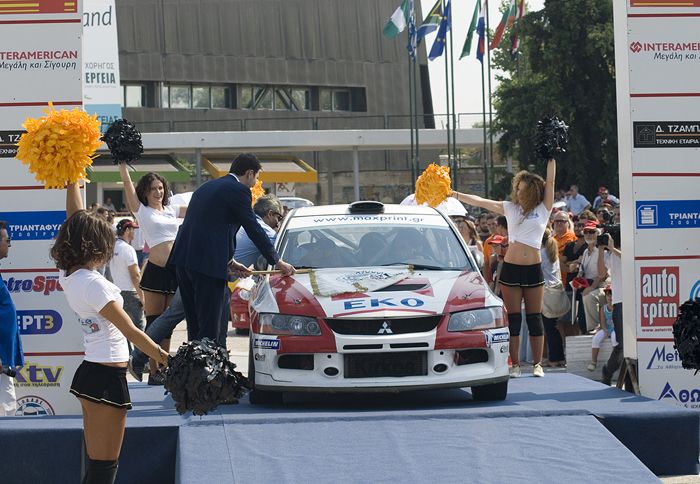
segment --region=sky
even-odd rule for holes
[[[475,5],[475,0],[452,0],[453,53],[454,57],[455,109],[456,113],[482,113],[481,84],[481,63],[475,58],[476,42],[476,35],[472,45],[472,51],[469,57],[459,59],[473,13]],[[433,61],[428,61],[429,67],[434,113],[446,113],[445,61],[446,57],[444,53],[443,56]],[[489,25],[493,31],[502,17],[498,10],[501,0],[492,0],[489,4]],[[536,11],[543,8],[545,0],[526,0],[526,11]],[[434,4],[436,0],[420,0],[423,17],[427,14]],[[460,126],[470,122],[479,121],[480,115],[474,116],[462,116]],[[437,32],[426,35],[427,42],[422,43],[430,51]],[[495,78],[496,72],[492,69],[492,93],[497,85]],[[401,38],[405,38],[405,34],[401,34]],[[417,20],[416,25],[422,23]]]

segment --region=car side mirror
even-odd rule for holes
[[[261,255],[258,258],[255,262],[254,265],[255,270],[266,270],[268,265],[268,263],[265,257]]]
[[[475,246],[469,246],[470,251],[478,267],[478,268],[480,272],[483,268],[484,262],[484,257],[482,252]]]

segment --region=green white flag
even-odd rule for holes
[[[481,0],[477,0],[471,22],[468,31],[467,37],[464,44],[460,57],[460,59],[470,54],[473,37],[476,30],[481,8],[480,1]]]
[[[385,26],[383,32],[384,36],[391,39],[395,37],[406,28],[408,20],[410,14],[409,10],[410,10],[409,0],[403,0],[401,6],[397,8]]]

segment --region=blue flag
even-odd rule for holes
[[[476,30],[478,34],[478,41],[476,55],[477,59],[483,64],[483,58],[485,51],[485,24],[484,11],[487,6],[485,3],[484,8],[480,10]]]
[[[431,9],[423,22],[417,30],[417,42],[419,42],[429,33],[437,29],[440,22],[443,16],[442,4],[443,0],[437,0],[433,7]]]
[[[443,54],[446,42],[446,38],[447,32],[450,28],[451,21],[450,16],[450,1],[448,1],[445,6],[444,14],[440,22],[437,35],[433,45],[429,54],[429,60],[433,60],[439,57]]]
[[[413,62],[417,61],[416,60],[417,34],[415,19],[415,15],[414,0],[409,0],[409,12],[407,25],[408,29],[408,42],[407,47],[409,55]]]

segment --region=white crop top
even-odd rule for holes
[[[110,302],[114,301],[122,308],[123,300],[118,287],[107,280],[98,272],[85,269],[80,269],[68,276],[61,274],[59,281],[70,306],[77,315],[84,334],[85,361],[101,363],[127,362],[129,358],[129,351],[126,337],[108,320],[98,313]]]
[[[520,206],[512,202],[504,201],[503,206],[508,225],[508,238],[510,243],[519,242],[536,249],[540,249],[544,232],[548,222],[550,212],[542,202],[530,212],[527,217],[523,217],[523,212]]]
[[[139,226],[143,233],[146,242],[151,249],[161,243],[175,240],[180,223],[177,217],[180,211],[180,206],[176,205],[169,205],[164,207],[163,211],[159,211],[150,207],[140,204],[136,216]]]

